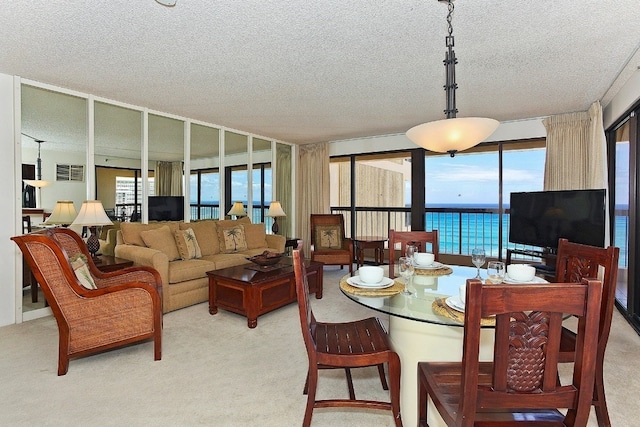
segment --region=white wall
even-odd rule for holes
[[[0,159],[0,193],[3,197],[0,206],[0,230],[0,271],[2,271],[2,280],[0,280],[0,326],[15,323],[16,319],[16,276],[17,260],[19,256],[19,248],[10,240],[18,224],[17,214],[20,200],[20,196],[17,190],[15,163],[16,148],[14,144],[14,85],[12,76],[0,74],[0,144],[2,155]]]
[[[640,99],[640,69],[636,69],[636,70],[619,91],[608,105],[603,107],[603,121],[605,129],[612,125],[617,120],[636,102]]]

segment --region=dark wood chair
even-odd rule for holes
[[[302,250],[297,248],[293,253],[293,259],[297,296],[302,333],[308,355],[309,365],[304,391],[307,396],[307,404],[302,425],[306,427],[310,425],[314,408],[343,407],[369,408],[391,410],[397,427],[402,426],[400,411],[400,360],[398,354],[391,350],[387,334],[379,320],[373,317],[357,321],[342,323],[325,323],[316,321],[309,303],[309,292]],[[373,367],[377,365],[383,389],[390,389],[390,402],[356,399],[350,369],[360,367]],[[345,369],[350,399],[337,399],[315,400],[319,369]],[[387,387],[383,364],[388,364],[389,384]]]
[[[603,248],[569,242],[567,239],[559,239],[556,266],[556,273],[555,282],[573,282],[578,283],[585,278],[598,278],[602,273],[602,300],[600,310],[600,319],[596,363],[595,382],[593,400],[599,427],[610,427],[611,424],[606,403],[603,374],[604,357],[610,331],[614,306],[618,267],[619,248],[611,246]],[[560,347],[561,353],[560,358],[561,362],[573,362],[575,358],[576,336],[575,332],[565,327],[562,334]]]
[[[395,278],[395,271],[394,267],[395,263],[395,255],[396,245],[400,243],[400,256],[404,256],[406,245],[410,243],[416,245],[421,252],[430,252],[434,254],[436,260],[438,260],[439,252],[438,230],[428,231],[415,231],[401,232],[390,229],[389,234],[389,278]]]
[[[142,280],[137,282],[132,271],[120,275],[116,278],[117,273],[105,273],[103,280],[94,282],[97,289],[88,289],[82,286],[71,265],[67,253],[57,241],[45,233],[34,233],[11,238],[21,250],[44,294],[51,307],[58,326],[59,340],[58,375],[67,374],[70,359],[88,355],[146,340],[154,340],[154,360],[161,360],[162,312],[162,303],[157,289],[160,285],[160,276],[155,270],[143,268],[138,276]],[[156,286],[141,282],[150,280],[149,275],[156,281]]]
[[[462,362],[420,362],[418,366],[419,388],[419,426],[427,426],[427,401],[429,396],[447,425],[460,427],[477,426],[489,427],[506,426],[587,426],[593,389],[598,327],[602,288],[601,281],[585,280],[580,284],[571,283],[530,285],[525,284],[507,285],[483,285],[479,280],[469,279],[467,283],[466,305]],[[572,384],[560,385],[558,381],[559,348],[564,312],[578,317],[580,334],[577,344]],[[496,319],[493,362],[479,362],[481,319],[493,315]],[[566,408],[566,417],[559,409]]]
[[[329,265],[349,266],[349,272],[353,275],[354,249],[353,240],[345,237],[344,218],[342,214],[311,214],[310,218],[311,240],[311,259]]]

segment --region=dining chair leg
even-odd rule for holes
[[[316,392],[318,376],[318,371],[310,369],[308,373],[307,380],[307,402],[306,406],[305,413],[302,425],[304,427],[310,427],[313,411],[315,404]]]
[[[344,367],[346,376],[349,393],[350,398],[351,400],[355,400],[355,393],[353,385],[352,377],[351,373],[350,368],[345,368]]]
[[[400,409],[400,386],[401,368],[399,356],[395,353],[391,353],[389,358],[388,365],[389,371],[390,393],[391,408],[396,427],[401,427],[403,426]]]
[[[607,407],[604,387],[602,363],[598,362],[597,363],[594,388],[594,397],[593,402],[599,427],[611,427],[611,424]]]
[[[380,364],[376,366],[378,366],[378,370],[382,386],[384,390],[389,390],[384,369],[384,365],[382,364]]]

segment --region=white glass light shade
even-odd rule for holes
[[[409,129],[406,133],[407,137],[416,144],[430,151],[445,153],[447,152],[452,153],[465,150],[478,144],[490,136],[496,130],[499,125],[498,121],[490,118],[469,117],[465,118],[450,118],[422,124]]]
[[[43,180],[24,180],[24,182],[28,185],[38,188],[46,187],[52,184],[51,183],[51,182]]]
[[[75,219],[77,215],[73,201],[65,200],[59,200],[56,204],[53,211],[50,215],[45,222],[45,224],[71,224]]]
[[[101,201],[97,200],[88,200],[84,201],[79,213],[76,218],[70,225],[87,226],[109,225],[113,224],[105,212]]]
[[[242,203],[240,202],[235,202],[232,207],[227,213],[227,215],[243,216],[247,216],[247,214]]]
[[[286,215],[282,208],[281,204],[277,201],[272,201],[274,202],[271,202],[268,210],[266,214],[264,215],[267,217],[286,217]]]

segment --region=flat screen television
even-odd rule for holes
[[[510,200],[510,215],[509,238],[510,242],[552,249],[557,249],[559,238],[565,238],[573,242],[600,247],[604,247],[605,221],[605,190],[600,188],[595,190],[547,191],[535,192],[519,192],[511,193]]]
[[[149,221],[178,221],[184,219],[184,196],[150,196],[148,199],[148,217]]]

